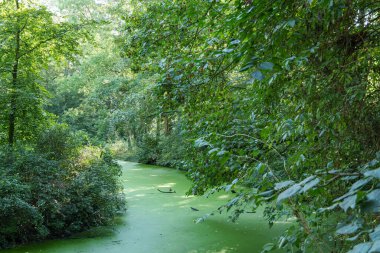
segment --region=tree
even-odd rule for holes
[[[380,140],[379,51],[379,4],[375,1],[292,1],[288,2],[258,1],[158,1],[130,2],[132,11],[125,18],[123,53],[132,60],[136,72],[159,71],[162,79],[156,84],[157,98],[162,107],[182,112],[177,119],[187,144],[184,163],[194,184],[192,192],[200,194],[210,191],[221,190],[229,191],[238,184],[249,187],[240,191],[237,196],[218,211],[234,209],[234,217],[238,217],[246,208],[253,209],[265,204],[265,215],[271,224],[280,217],[291,215],[297,218],[299,226],[288,230],[275,247],[295,246],[304,251],[312,247],[320,253],[335,250],[343,252],[353,248],[351,252],[376,251],[378,222],[376,214],[378,184],[376,167],[379,161]],[[340,217],[336,216],[331,210],[338,210]],[[338,227],[331,226],[332,221],[339,223]],[[368,237],[373,241],[366,243]]]
[[[86,37],[86,33],[83,28],[85,24],[77,25],[54,21],[52,14],[45,7],[30,3],[23,3],[16,1],[6,1],[0,4],[1,26],[0,25],[1,56],[1,84],[3,90],[0,102],[3,113],[0,123],[2,132],[7,130],[7,136],[8,144],[12,146],[17,140],[22,141],[26,141],[34,138],[35,134],[47,124],[50,116],[44,111],[43,106],[48,95],[45,89],[40,83],[41,71],[48,67],[48,63],[54,59],[59,62],[66,58],[73,58],[78,52],[78,43],[80,39]]]
[[[91,227],[109,224],[124,208],[125,199],[121,192],[121,186],[118,181],[121,171],[108,152],[97,147],[88,146],[87,136],[82,132],[73,132],[67,125],[55,123],[56,116],[46,110],[50,96],[46,88],[58,76],[63,76],[64,68],[77,61],[81,52],[80,44],[90,40],[89,28],[93,27],[94,21],[70,23],[61,21],[59,17],[55,16],[44,7],[30,1],[13,0],[15,1],[0,1],[0,111],[0,175],[2,179],[0,183],[0,249],[42,239],[65,236],[85,230]]]

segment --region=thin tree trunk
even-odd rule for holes
[[[8,144],[13,147],[15,140],[15,123],[16,119],[17,101],[17,97],[18,75],[19,64],[20,52],[20,44],[21,30],[18,28],[15,34],[15,57],[12,72],[12,87],[11,91],[10,108],[9,119],[8,140]],[[19,10],[19,4],[18,0],[15,0],[16,10]]]
[[[158,116],[156,119],[156,139],[158,140],[160,136],[161,130],[161,116]]]
[[[132,149],[132,134],[129,130],[127,138],[127,144],[128,150]]]
[[[171,132],[171,121],[168,115],[167,114],[164,118],[165,131],[165,135],[169,135]]]

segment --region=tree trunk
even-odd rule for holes
[[[160,136],[161,130],[161,116],[158,116],[156,119],[156,139],[158,140]]]
[[[168,115],[167,114],[164,118],[165,131],[165,135],[169,135],[171,132],[171,121]]]
[[[12,147],[15,141],[15,123],[16,119],[17,101],[17,97],[18,75],[19,62],[20,54],[20,44],[21,30],[18,28],[15,34],[15,57],[13,66],[12,71],[12,86],[11,90],[10,107],[9,119],[8,140],[8,144]],[[19,10],[19,4],[18,0],[15,0],[16,9]]]

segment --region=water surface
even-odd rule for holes
[[[148,253],[252,253],[260,252],[263,245],[279,235],[284,228],[285,224],[276,224],[271,230],[260,214],[245,214],[235,223],[227,222],[227,215],[220,215],[212,216],[202,223],[195,225],[194,220],[214,210],[232,197],[224,192],[210,198],[189,196],[185,195],[191,184],[182,173],[172,169],[150,166],[127,162],[119,162],[123,167],[123,181],[128,205],[126,214],[119,218],[117,226],[96,229],[70,239],[53,240],[22,246],[14,249],[0,251],[4,253]],[[171,188],[177,193],[160,193],[157,188],[165,190]],[[190,207],[200,209],[194,212]]]

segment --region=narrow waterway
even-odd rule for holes
[[[123,167],[123,182],[125,189],[128,211],[118,220],[118,225],[106,228],[96,229],[71,239],[53,240],[27,245],[14,249],[0,251],[6,253],[230,253],[253,253],[260,252],[263,245],[280,234],[286,224],[276,224],[271,230],[260,214],[244,214],[236,224],[227,221],[227,215],[218,215],[212,216],[203,223],[195,224],[194,220],[214,210],[232,196],[222,193],[207,199],[203,197],[185,196],[186,191],[190,188],[190,183],[181,172],[171,169],[126,162],[119,162]],[[157,189],[167,189],[172,188],[177,193],[168,194],[157,191]],[[191,207],[200,210],[195,212]]]

